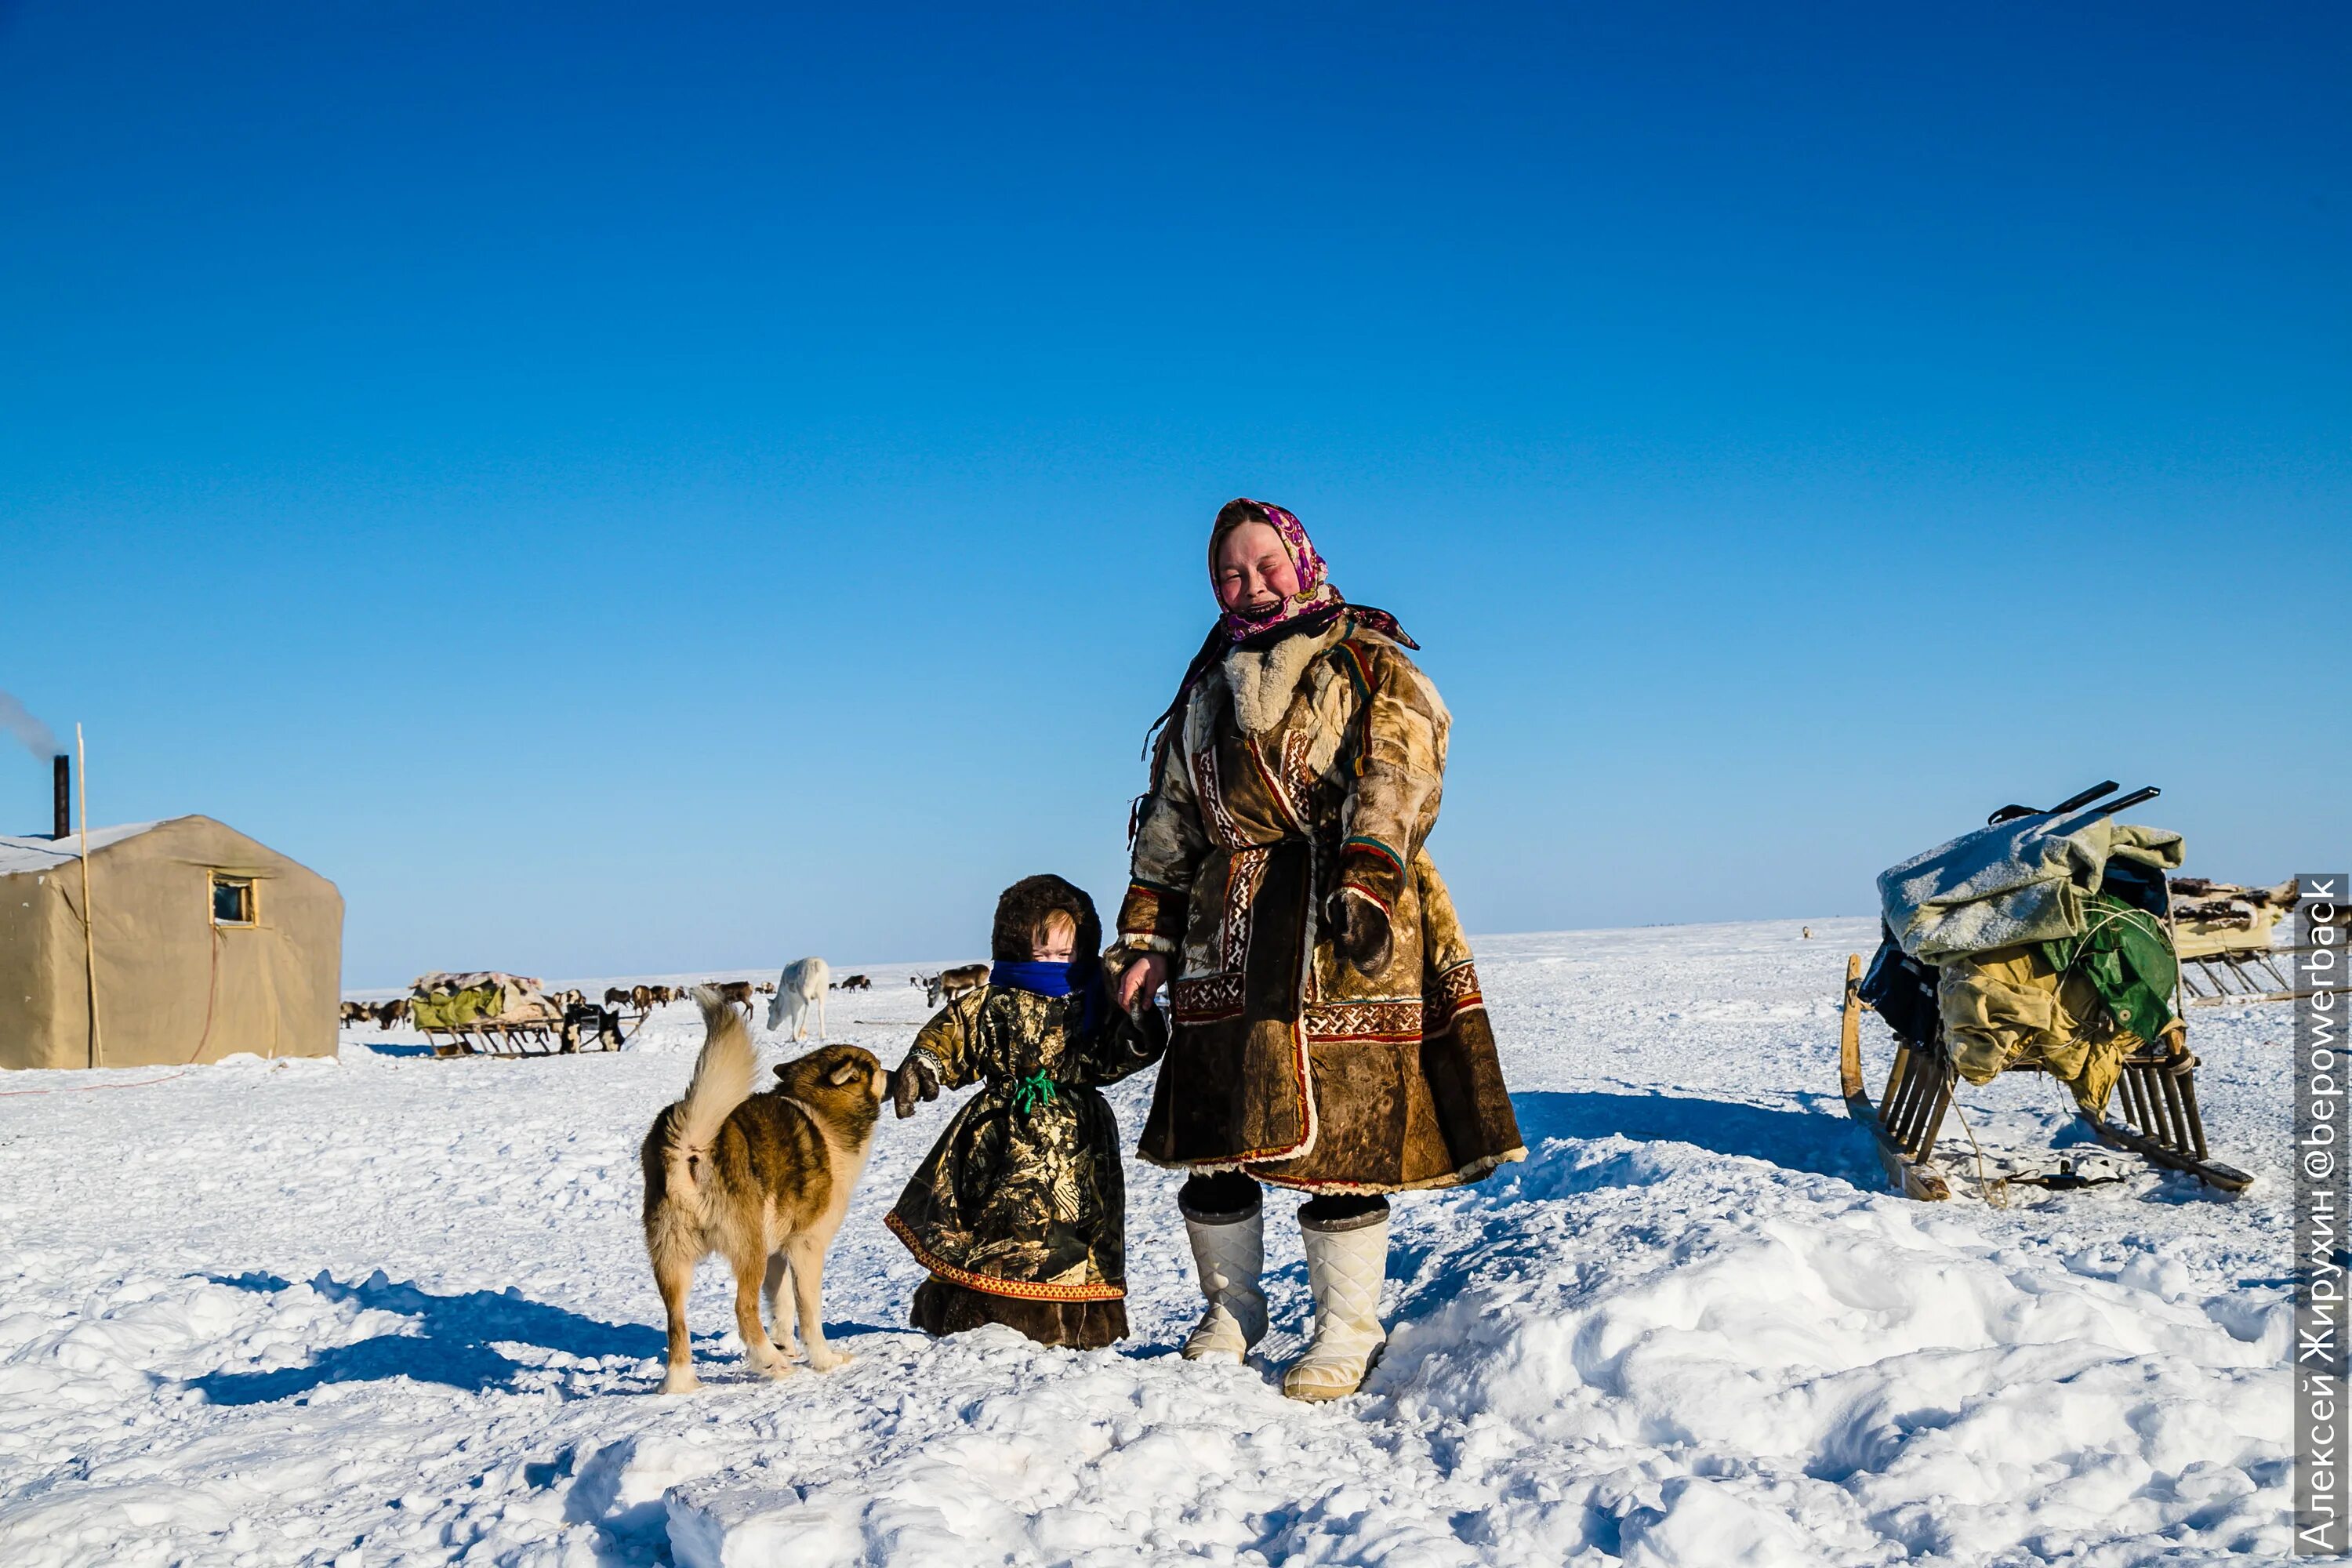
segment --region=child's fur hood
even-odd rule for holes
[[[1029,962],[1034,953],[1034,934],[1044,916],[1056,909],[1069,912],[1076,921],[1077,931],[1072,957],[1074,963],[1084,963],[1098,956],[1102,941],[1100,919],[1091,900],[1085,891],[1058,875],[1043,874],[1024,879],[1002,893],[995,915],[992,941],[992,959],[996,962]]]

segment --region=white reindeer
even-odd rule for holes
[[[825,1037],[824,1001],[830,980],[829,965],[821,957],[804,957],[785,965],[780,974],[776,991],[770,1004],[767,1024],[771,1034],[783,1033],[789,1019],[792,1040],[800,1041],[807,1039],[807,1013],[812,1003],[816,1010],[818,1039]]]

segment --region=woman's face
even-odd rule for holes
[[[1268,523],[1251,521],[1231,530],[1219,542],[1213,574],[1216,595],[1222,606],[1229,612],[1254,613],[1270,610],[1300,592],[1297,572],[1277,531]]]

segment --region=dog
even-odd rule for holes
[[[867,1160],[888,1079],[877,1058],[860,1047],[826,1046],[774,1068],[779,1085],[765,1094],[751,1093],[757,1058],[746,1018],[712,986],[694,990],[707,1033],[685,1097],[658,1114],[643,1144],[645,1237],[667,1315],[667,1352],[663,1394],[684,1394],[697,1389],[685,1309],[696,1267],[712,1252],[724,1255],[735,1273],[737,1322],[751,1368],[767,1377],[784,1376],[798,1348],[779,1299],[788,1271],[809,1367],[828,1372],[850,1358],[826,1345],[822,1327],[821,1289],[824,1257]],[[781,1351],[761,1324],[761,1297],[783,1340]]]

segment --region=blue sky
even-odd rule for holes
[[[1116,900],[1139,742],[1207,621],[1200,543],[1218,503],[1244,492],[1304,517],[1345,591],[1401,616],[1457,715],[1438,857],[1474,931],[1867,911],[1874,871],[2017,800],[2152,780],[2204,873],[2260,879],[2352,858],[2345,650],[2352,517],[2352,23],[2335,6],[777,7],[333,4],[208,7],[0,3],[0,684],[58,728],[89,727],[98,819],[209,812],[318,867],[346,892],[348,981],[384,985],[432,966],[577,973],[976,954],[997,888],[1056,868]],[[0,753],[0,826],[46,821],[46,767]]]

